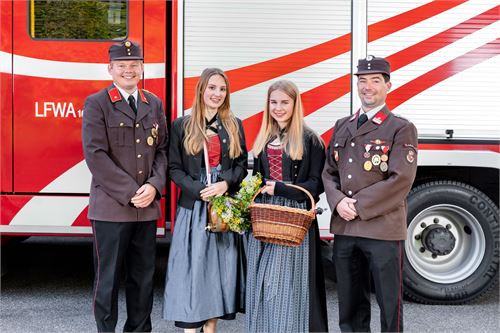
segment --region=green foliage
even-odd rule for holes
[[[216,210],[218,216],[229,225],[230,230],[234,232],[243,233],[249,230],[251,226],[250,212],[249,207],[253,197],[260,187],[262,183],[262,178],[259,173],[247,180],[243,180],[240,185],[240,189],[234,197],[232,197],[226,194],[225,195],[211,198],[212,208]]]
[[[30,32],[33,38],[64,39],[111,40],[116,40],[125,38],[127,34],[127,6],[126,1],[89,1],[61,0],[35,0],[34,9],[34,31]]]

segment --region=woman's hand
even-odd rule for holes
[[[269,195],[274,196],[275,184],[277,183],[274,181],[266,181],[266,185],[264,185],[263,190],[262,189],[261,193],[267,193]]]
[[[200,195],[203,201],[208,201],[210,197],[223,195],[228,189],[228,185],[226,181],[221,181],[212,184],[206,187],[202,190],[200,191]]]

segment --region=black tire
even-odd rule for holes
[[[498,284],[499,256],[499,237],[498,208],[487,196],[475,188],[465,184],[453,181],[433,181],[413,188],[408,197],[408,238],[405,244],[404,268],[404,292],[407,297],[417,302],[431,304],[461,304],[466,303],[483,295]],[[433,229],[438,229],[437,233],[428,231]]]

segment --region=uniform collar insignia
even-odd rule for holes
[[[121,94],[120,94],[119,90],[115,87],[112,88],[108,90],[108,95],[112,103],[118,102],[118,101],[122,100]]]
[[[372,119],[372,122],[378,125],[382,124],[385,120],[386,120],[387,116],[383,111],[384,110],[380,110]]]
[[[149,104],[149,102],[144,94],[142,89],[138,89],[138,92],[142,101],[143,102],[147,104]]]

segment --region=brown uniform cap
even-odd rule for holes
[[[114,44],[110,46],[109,51],[109,61],[118,60],[143,60],[142,52],[139,44],[129,40],[125,40],[119,44]]]
[[[353,75],[370,74],[374,74],[378,73],[387,74],[390,78],[390,65],[388,61],[384,58],[372,56],[373,55],[369,55],[364,59],[359,59],[358,62],[358,67],[357,65],[358,71]]]

